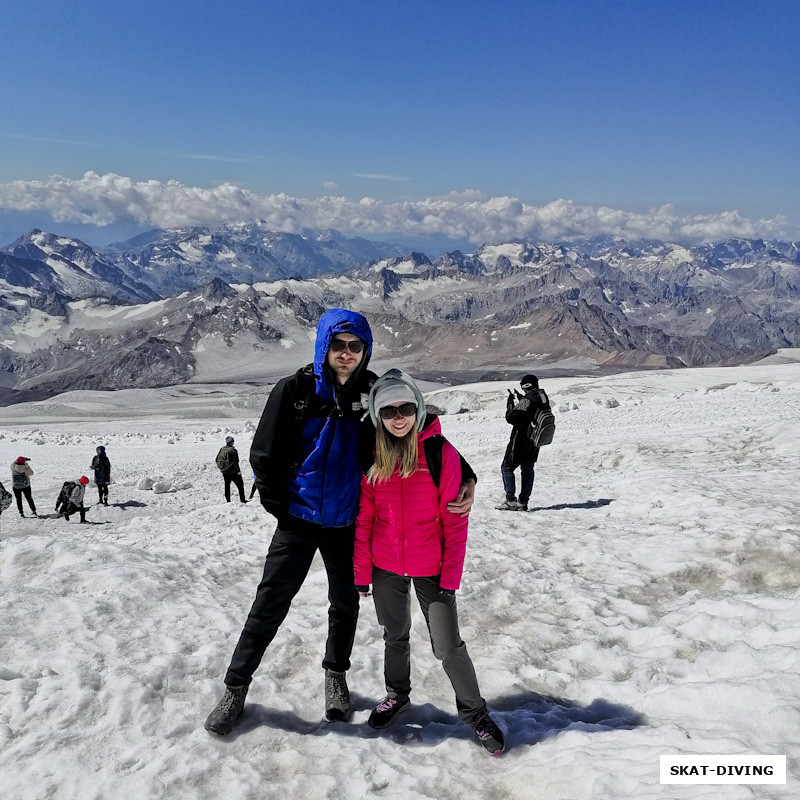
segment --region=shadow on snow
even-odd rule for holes
[[[584,707],[565,699],[546,696],[533,692],[520,692],[499,697],[488,704],[493,717],[504,730],[509,748],[535,744],[564,732],[575,730],[600,733],[616,730],[629,730],[646,724],[645,718],[633,709],[599,698]],[[455,714],[448,713],[429,703],[417,707],[412,703],[408,710],[401,713],[389,727],[379,731],[372,728],[366,722],[330,723],[324,720],[311,722],[290,711],[277,711],[258,704],[247,704],[241,720],[233,732],[224,739],[230,741],[263,726],[300,734],[317,736],[334,735],[367,739],[383,738],[392,740],[398,744],[434,746],[447,739],[470,739],[471,729],[461,722]],[[355,712],[371,710],[377,701],[351,692],[351,702]]]
[[[592,509],[610,505],[614,500],[606,498],[602,498],[597,500],[589,501],[582,503],[567,503],[559,504],[543,507],[534,507],[529,509],[529,512],[553,510],[576,509]]]

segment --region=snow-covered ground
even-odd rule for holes
[[[481,384],[438,393],[437,405],[480,409],[442,418],[446,435],[465,453],[480,477],[459,604],[462,626],[487,701],[509,737],[506,756],[494,760],[473,743],[456,716],[451,689],[427,642],[425,627],[414,600],[412,709],[380,734],[365,725],[369,709],[382,695],[382,644],[371,601],[364,601],[349,680],[357,711],[349,724],[322,721],[322,656],[327,622],[325,573],[317,562],[254,680],[245,716],[234,735],[211,738],[201,725],[220,695],[221,679],[255,590],[274,523],[257,504],[225,504],[213,456],[229,432],[245,455],[256,418],[232,394],[219,402],[228,419],[214,415],[212,397],[202,397],[210,419],[185,418],[182,398],[171,420],[169,393],[161,392],[150,419],[140,416],[154,396],[129,393],[131,414],[126,421],[118,405],[103,421],[102,403],[82,408],[91,419],[21,425],[32,409],[16,408],[0,427],[1,480],[11,483],[7,465],[19,454],[32,458],[34,495],[44,518],[19,518],[14,507],[1,516],[0,546],[0,797],[6,800],[341,798],[660,798],[796,798],[800,745],[800,364],[790,358],[759,366],[624,374],[601,378],[565,378],[543,382],[559,412],[556,440],[541,454],[530,514],[495,511],[502,494],[498,469],[509,431],[502,417],[508,383]],[[658,757],[663,754],[787,754],[788,782],[783,786],[660,786]],[[108,507],[92,506],[86,526],[54,518],[52,510],[62,480],[86,473],[96,444],[105,444],[115,472]],[[172,484],[162,494],[138,488],[147,478]],[[82,405],[57,404],[59,419]]]

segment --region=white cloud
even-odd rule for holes
[[[154,180],[137,182],[121,175],[87,172],[82,178],[72,179],[54,176],[45,181],[16,181],[0,185],[0,209],[27,212],[49,212],[56,222],[77,222],[99,225],[130,223],[166,228],[200,225],[212,226],[237,221],[263,219],[274,229],[293,232],[308,228],[333,228],[362,235],[381,234],[442,235],[479,244],[527,237],[552,240],[603,234],[624,238],[653,238],[694,242],[717,241],[730,236],[799,239],[800,232],[784,218],[749,220],[734,210],[714,214],[679,216],[669,204],[643,213],[580,204],[560,198],[540,207],[524,203],[515,197],[488,197],[474,189],[421,200],[389,203],[366,197],[356,201],[334,194],[316,199],[304,199],[283,194],[261,195],[229,183],[207,188],[187,186],[175,181],[163,182]],[[337,187],[328,181],[325,186],[334,192]]]

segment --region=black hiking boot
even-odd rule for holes
[[[345,721],[350,717],[351,711],[350,696],[344,672],[338,672],[326,669],[325,674],[325,716],[328,721]]]
[[[500,756],[504,751],[506,746],[503,732],[490,716],[485,707],[471,724],[473,732],[476,736],[483,747],[490,753],[495,756]]]
[[[220,735],[227,735],[233,728],[235,723],[241,715],[244,707],[245,700],[249,686],[226,686],[224,695],[208,717],[204,726],[206,730],[213,734]]]
[[[410,701],[408,695],[399,695],[391,690],[384,699],[373,709],[368,720],[368,724],[372,727],[378,729],[385,728],[392,722],[396,715],[409,707]]]

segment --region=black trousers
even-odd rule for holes
[[[521,486],[518,500],[522,505],[527,505],[532,491],[535,477],[535,465],[538,458],[538,449],[533,452],[524,453],[516,458],[508,447],[501,465],[501,474],[507,500],[513,501],[517,499],[516,493],[515,470],[518,466],[521,470]]]
[[[353,565],[354,526],[344,528],[320,528],[312,533],[299,533],[277,528],[267,554],[262,578],[224,680],[227,686],[249,685],[267,649],[287,615],[292,601],[306,578],[316,551],[320,551],[328,577],[328,634],[323,668],[344,672],[349,669],[359,610],[359,597],[355,587]]]
[[[107,505],[108,493],[108,484],[98,483],[96,485],[98,492],[98,499],[99,503],[103,503]]]
[[[76,513],[79,513],[81,522],[85,522],[86,516],[86,509],[83,503],[77,505],[70,501],[64,511],[64,516],[67,521],[69,521],[70,516]]]
[[[230,501],[231,495],[230,488],[232,482],[238,489],[241,502],[245,502],[243,477],[240,473],[234,474],[227,474],[223,473],[224,483],[224,492],[226,501]]]
[[[16,502],[20,515],[24,515],[22,500],[23,495],[24,495],[31,510],[35,515],[36,511],[35,503],[32,498],[32,491],[30,486],[22,488],[13,487],[13,492],[15,496]]]

